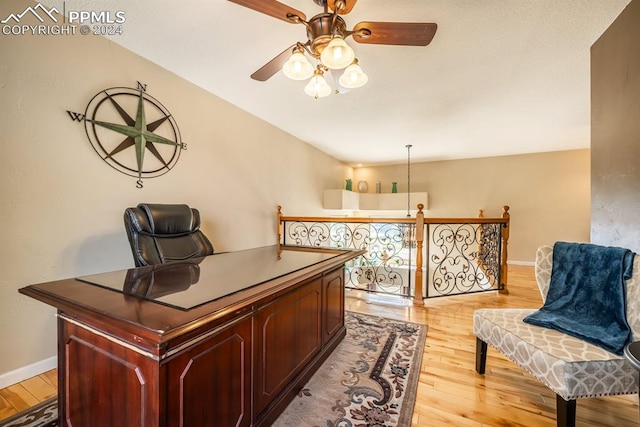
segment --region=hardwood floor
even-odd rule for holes
[[[467,295],[426,300],[425,308],[384,303],[367,296],[357,297],[352,292],[347,300],[347,309],[428,324],[428,330],[412,426],[519,426],[536,427],[555,426],[555,394],[506,358],[490,347],[488,352],[486,373],[483,377],[475,372],[475,337],[472,332],[472,319],[474,310],[481,307],[539,308],[542,302],[534,276],[533,267],[523,266],[509,266],[509,295],[493,293]],[[629,395],[577,400],[577,426],[610,426],[621,427],[640,425],[637,395]]]
[[[482,376],[475,373],[475,338],[472,332],[472,315],[476,308],[485,307],[538,308],[542,303],[533,274],[533,267],[509,266],[509,296],[492,293],[468,295],[427,300],[425,307],[415,307],[401,300],[393,300],[352,291],[347,292],[347,309],[376,315],[429,324],[415,409],[411,426],[519,426],[536,427],[555,426],[555,394],[491,348],[488,353],[486,374]],[[581,427],[610,426],[623,427],[640,425],[638,395],[631,395],[577,400],[577,425]],[[56,370],[53,370],[4,389],[0,390],[0,421],[55,394],[57,386]]]
[[[28,379],[0,390],[0,421],[18,413],[57,394],[57,371],[55,369]]]

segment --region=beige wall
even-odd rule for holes
[[[286,133],[258,119],[103,38],[92,36],[9,36],[0,34],[0,142],[2,149],[0,156],[0,267],[0,375],[52,356],[56,353],[55,311],[44,304],[18,294],[18,289],[28,284],[130,267],[133,263],[123,226],[122,214],[125,208],[141,202],[187,203],[201,210],[203,229],[220,252],[276,243],[276,205],[281,204],[287,213],[319,214],[323,189],[339,186],[353,172],[350,168]],[[115,171],[100,159],[89,144],[82,124],[70,120],[65,110],[83,112],[90,99],[102,89],[117,86],[135,87],[137,80],[146,83],[148,93],[160,101],[173,114],[188,147],[173,170],[162,177],[146,180],[143,189],[136,189],[135,179]],[[21,12],[29,2],[3,0],[0,4],[0,17]]]
[[[390,191],[390,181],[397,180],[401,191],[406,191],[406,165],[359,169],[355,171],[321,152],[107,40],[92,36],[0,36],[0,126],[0,197],[0,236],[0,338],[5,345],[0,346],[0,378],[6,373],[55,355],[56,343],[54,309],[18,294],[17,289],[28,284],[134,266],[122,224],[123,209],[143,201],[165,203],[184,202],[201,209],[204,230],[219,251],[273,244],[275,237],[275,205],[282,204],[286,215],[335,214],[322,211],[322,191],[327,188],[343,188],[345,177],[369,181],[369,191],[374,191],[377,179],[385,183],[384,191]],[[412,164],[412,190],[430,192],[429,216],[475,216],[480,208],[489,216],[500,216],[502,204],[511,205],[512,221],[510,260],[531,262],[537,245],[560,239],[586,241],[589,235],[589,154],[587,150],[544,154]],[[83,111],[89,101],[99,90],[115,86],[135,87],[136,80],[147,84],[148,93],[162,102],[173,114],[188,147],[173,170],[162,177],[146,180],[143,190],[135,188],[135,179],[116,172],[100,160],[87,141],[83,126],[70,120],[65,110]],[[28,3],[18,0],[0,1],[0,17],[23,10]]]
[[[508,255],[511,262],[534,262],[536,248],[542,244],[551,244],[557,240],[589,242],[590,180],[589,149],[546,153],[462,160],[419,163],[411,163],[411,191],[427,191],[429,196],[429,206],[425,215],[431,217],[475,217],[481,208],[487,217],[501,217],[503,204],[510,206],[511,226]],[[375,191],[375,181],[382,181],[382,192],[391,192],[391,181],[398,181],[398,192],[407,192],[407,164],[391,166],[356,169],[354,175],[355,186],[360,179],[369,183],[369,192]]]
[[[626,247],[640,253],[640,144],[640,50],[638,46],[640,39],[640,0],[633,0],[615,21],[591,48],[592,135],[592,207],[592,239],[594,243]]]

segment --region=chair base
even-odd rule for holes
[[[575,427],[576,421],[576,400],[566,400],[560,396],[561,395],[556,394],[556,409],[557,427]]]
[[[476,338],[476,371],[480,374],[484,374],[486,367],[486,360],[488,347],[487,343],[486,343],[479,338]]]
[[[556,393],[556,415],[557,427],[575,427],[576,423],[576,400],[566,400]],[[488,348],[488,344],[476,336],[476,361],[475,368],[478,373],[482,375],[485,373],[486,367],[486,360]]]

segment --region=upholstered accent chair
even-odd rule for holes
[[[493,347],[556,393],[557,426],[574,427],[576,419],[576,400],[581,398],[638,393],[638,373],[623,357],[609,352],[599,347],[555,330],[532,325],[522,320],[536,309],[477,309],[474,314],[473,330],[476,337],[476,371],[480,374],[485,374],[487,345]],[[635,256],[632,277],[626,281],[626,317],[632,333],[632,340],[640,340],[640,256]],[[553,259],[553,246],[544,246],[537,249],[535,269],[536,279],[544,301],[550,284]]]
[[[214,253],[214,247],[208,239],[200,229],[200,216],[199,211],[184,204],[154,204],[142,203],[134,207],[127,208],[124,213],[125,227],[136,267],[142,266],[160,264],[173,261],[180,261],[207,256]]]

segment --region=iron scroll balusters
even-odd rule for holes
[[[374,292],[412,297],[415,305],[423,304],[423,297],[428,298],[492,290],[506,291],[506,250],[509,222],[508,205],[500,218],[424,218],[423,205],[418,205],[418,212],[415,218],[382,218],[284,217],[278,209],[278,237],[281,244],[319,247],[367,249],[367,253],[348,263],[345,277],[346,287]]]

